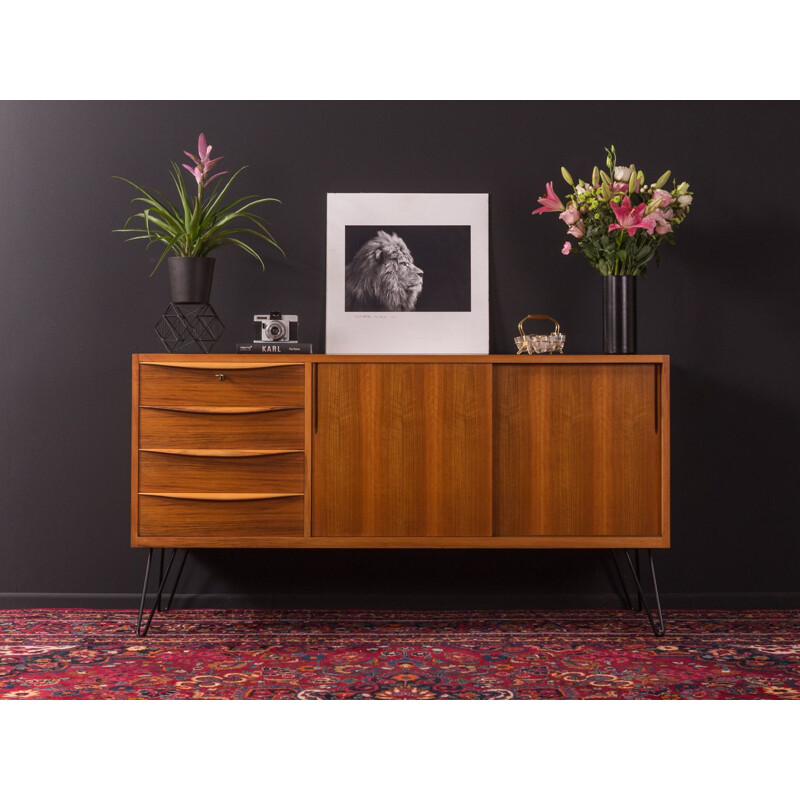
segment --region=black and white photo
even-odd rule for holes
[[[378,226],[346,226],[345,311],[470,311],[470,226],[405,226],[385,224]]]
[[[488,195],[372,194],[328,194],[328,232],[327,353],[488,353]]]

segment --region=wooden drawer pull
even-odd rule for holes
[[[278,368],[292,366],[300,366],[301,362],[262,363],[260,364],[238,364],[230,362],[170,362],[170,363],[147,361],[140,361],[140,365],[146,365],[170,368],[201,370],[223,369],[228,370],[244,370]]]
[[[241,458],[282,455],[294,453],[304,453],[302,449],[249,450],[211,449],[189,449],[167,448],[140,448],[140,452],[158,453],[169,455],[178,455],[192,457],[229,458]]]
[[[191,493],[170,493],[140,492],[139,496],[157,497],[177,499],[218,502],[233,501],[262,500],[283,498],[288,497],[302,497],[303,493]]]
[[[257,407],[237,406],[178,406],[152,405],[142,405],[141,408],[153,409],[164,411],[201,414],[250,414],[303,409],[303,406],[294,405],[284,406],[261,406]]]

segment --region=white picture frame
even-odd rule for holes
[[[487,354],[489,350],[489,206],[487,194],[328,193],[327,202],[326,352],[334,354]],[[407,276],[410,269],[413,273],[403,288],[413,308],[398,308],[397,295],[381,290],[397,275]],[[398,253],[410,255],[413,260],[409,265]]]

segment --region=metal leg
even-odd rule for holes
[[[637,580],[637,606],[636,611],[641,613],[643,606],[643,596],[641,590],[641,582],[642,578],[640,562],[640,552],[637,548],[635,551],[635,573]]]
[[[175,581],[168,601],[166,607],[162,609],[163,613],[169,611],[179,582],[187,559],[189,550],[184,548],[184,551]]]
[[[154,615],[156,611],[167,611],[171,604],[188,554],[188,550],[184,552],[180,568],[166,607],[161,609],[161,600],[178,548],[173,549],[165,569],[163,567],[164,550],[161,549],[158,587],[155,601],[150,611],[144,627],[142,630],[142,619],[148,584],[153,552],[153,548],[150,548],[145,572],[145,576],[136,627],[136,636],[143,637],[147,635]]]
[[[148,583],[153,552],[153,548],[150,548],[148,552],[148,557],[146,566],[144,579],[140,603],[136,628],[137,636],[141,635],[140,633],[142,618]]]
[[[158,578],[158,585],[161,586],[162,585],[164,570],[164,562],[165,550],[162,548],[160,551],[159,569]],[[160,612],[161,610],[161,592],[159,591],[156,602],[156,610]],[[638,561],[637,564],[638,567]]]
[[[647,615],[652,629],[655,636],[659,637],[665,635],[665,627],[658,589],[654,564],[652,550],[648,548],[648,555],[658,618],[657,623],[654,618],[647,603],[646,597],[643,589],[638,571],[635,567],[628,550],[625,551],[626,558],[632,574],[636,583],[638,595]]]
[[[618,579],[624,593],[625,599],[629,609],[633,611],[637,610],[635,609],[620,569],[616,551],[611,549],[614,564]]]

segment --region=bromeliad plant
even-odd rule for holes
[[[113,176],[133,186],[140,194],[133,201],[143,203],[144,209],[130,216],[121,228],[114,231],[133,235],[125,241],[147,240],[147,247],[156,244],[164,245],[164,249],[150,276],[155,272],[168,254],[183,257],[206,257],[215,249],[224,245],[234,245],[255,258],[265,268],[263,260],[253,248],[238,236],[249,235],[263,240],[284,253],[264,224],[265,220],[251,209],[261,204],[280,201],[274,198],[263,198],[253,195],[243,197],[236,201],[223,205],[222,201],[235,179],[246,167],[238,169],[219,190],[217,185],[209,193],[208,188],[213,181],[227,174],[227,170],[210,174],[223,157],[210,158],[212,149],[202,132],[198,139],[198,155],[184,151],[193,164],[181,164],[191,173],[197,184],[197,194],[191,198],[177,164],[173,161],[171,177],[179,194],[180,205],[176,206],[160,192],[151,191],[123,177]]]
[[[646,184],[644,174],[633,165],[618,166],[614,145],[606,149],[606,171],[594,166],[591,182],[580,180],[576,183],[566,168],[561,168],[562,176],[573,190],[567,197],[566,206],[554,192],[552,182],[547,183],[545,196],[537,199],[541,207],[533,211],[534,215],[549,212],[559,212],[559,217],[567,226],[567,233],[576,239],[578,245],[593,267],[605,276],[644,276],[649,262],[654,258],[659,261],[659,247],[666,242],[673,243],[674,231],[687,217],[693,196],[686,181],[678,184],[673,180],[672,190],[663,189],[672,174],[668,169],[654,184]],[[568,239],[560,250],[565,256],[571,252],[572,244]]]

